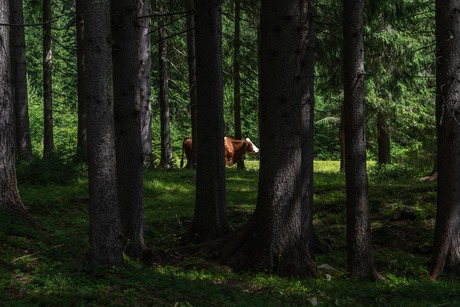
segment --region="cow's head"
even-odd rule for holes
[[[246,152],[252,153],[250,152],[258,153],[259,151],[259,150],[253,142],[248,138],[246,138],[245,141]]]

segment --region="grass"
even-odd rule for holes
[[[198,258],[177,256],[181,260],[174,264],[157,264],[147,267],[127,259],[125,267],[116,268],[98,268],[85,265],[85,254],[88,248],[88,197],[84,175],[63,184],[26,183],[20,186],[22,198],[42,228],[33,230],[20,221],[0,214],[0,290],[0,305],[11,306],[128,305],[181,306],[265,306],[308,305],[315,302],[322,306],[427,306],[460,305],[460,280],[447,275],[436,282],[430,282],[427,273],[433,240],[435,205],[435,182],[419,182],[417,171],[408,168],[402,172],[396,165],[383,169],[369,164],[370,202],[372,218],[373,239],[377,269],[386,278],[385,282],[376,283],[353,280],[346,274],[345,217],[345,190],[344,175],[338,172],[339,164],[334,161],[317,161],[315,165],[315,225],[320,236],[331,244],[332,252],[315,258],[317,265],[328,264],[331,268],[322,269],[317,279],[286,279],[264,274],[234,273],[227,267]],[[176,170],[170,171],[150,170],[145,173],[145,205],[146,241],[155,248],[165,250],[176,246],[178,236],[186,230],[192,218],[194,206],[194,172],[189,170]],[[227,168],[227,199],[230,222],[236,226],[244,224],[254,210],[257,194],[258,164],[252,161],[247,163],[248,171]],[[410,219],[394,219],[395,213],[404,206],[413,207],[414,216]]]

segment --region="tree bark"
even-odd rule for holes
[[[84,38],[84,20],[83,16],[85,9],[85,0],[76,0],[76,16],[77,20],[76,24],[77,36],[77,80],[78,102],[78,108],[77,149],[76,156],[77,154],[77,161],[86,161],[87,153],[87,149],[86,112],[86,104],[85,100],[86,96],[86,92],[84,79],[85,71],[85,55],[83,42]]]
[[[231,229],[227,218],[226,207],[226,194],[224,157],[223,92],[222,67],[222,36],[221,1],[195,0],[195,36],[197,75],[197,140],[193,139],[193,147],[197,146],[196,197],[196,201],[193,221],[189,231],[189,237],[194,240],[200,242],[218,238],[228,233]]]
[[[313,238],[311,217],[312,201],[312,139],[313,79],[312,68],[314,64],[313,53],[314,46],[313,25],[313,2],[292,0],[284,1],[268,0],[261,3],[260,62],[260,169],[257,205],[255,211],[248,225],[242,230],[224,247],[222,255],[225,262],[237,270],[263,271],[284,276],[315,276],[310,250]]]
[[[186,16],[187,32],[187,49],[188,51],[187,56],[188,62],[189,84],[190,105],[191,119],[192,135],[192,139],[197,139],[197,121],[196,117],[197,101],[196,73],[196,62],[195,39],[195,28],[194,15],[193,13],[194,9],[194,5],[193,0],[185,0],[186,4],[187,18]],[[186,168],[196,168],[197,146],[192,147],[192,157],[191,161],[187,161]]]
[[[17,156],[28,160],[32,159],[32,149],[30,131],[28,108],[27,81],[26,73],[25,40],[24,27],[20,26],[13,26],[11,30],[12,56],[14,85],[14,91],[16,127],[16,150]],[[10,19],[12,24],[20,25],[24,25],[23,10],[23,0],[9,0],[11,15]]]
[[[344,0],[343,5],[343,34],[344,100],[345,123],[346,185],[347,225],[347,248],[348,270],[353,277],[368,279],[381,279],[375,268],[370,235],[370,224],[368,202],[368,183],[366,165],[365,114],[364,116],[364,78],[365,74],[364,67],[363,24],[363,0]]]
[[[138,3],[138,11],[139,21],[138,37],[139,45],[139,85],[137,88],[137,100],[140,101],[141,109],[141,138],[143,153],[143,162],[144,166],[149,167],[153,163],[152,148],[152,112],[151,89],[151,72],[152,68],[151,45],[151,17],[141,17],[151,15],[151,0],[140,0]]]
[[[159,79],[160,87],[159,91],[161,134],[161,153],[160,166],[165,169],[172,169],[172,155],[170,129],[170,111],[168,97],[169,97],[168,72],[168,62],[167,43],[166,20],[163,15],[159,20],[160,25],[159,32]]]
[[[17,217],[27,217],[27,211],[20,197],[17,185],[15,158],[15,137],[13,88],[12,79],[10,33],[10,27],[1,26],[0,29],[0,120],[0,210],[5,211]],[[8,0],[0,0],[0,24],[10,24],[10,8]]]
[[[138,49],[137,0],[118,0],[111,2],[112,34],[113,46],[112,45],[113,66],[114,100],[116,147],[118,195],[118,199],[125,242],[125,252],[129,257],[138,259],[142,257],[145,246],[143,235],[143,167],[140,121],[140,101],[136,100],[136,95],[138,83]]]
[[[437,279],[443,271],[460,275],[460,191],[457,186],[460,179],[460,130],[459,122],[460,92],[460,84],[459,80],[460,68],[460,3],[454,0],[444,1],[436,0],[436,57],[437,61],[436,80],[436,110],[437,132],[437,165],[438,169],[437,184],[437,209],[435,233],[434,248],[430,272],[432,279]]]
[[[387,164],[391,163],[391,146],[390,139],[389,128],[386,117],[380,112],[378,112],[377,117],[378,142],[378,164],[382,165],[383,164]]]
[[[234,121],[235,139],[240,140],[242,139],[241,118],[241,101],[240,78],[240,11],[241,5],[240,0],[235,0],[235,6],[234,29],[234,36],[233,47],[234,51],[233,66],[234,95]],[[237,163],[238,168],[244,169],[244,159],[240,159]]]
[[[112,52],[110,24],[110,0],[87,0],[87,6],[92,8],[84,12],[85,28],[84,46],[85,50],[85,70],[87,118],[88,162],[89,182],[90,210],[90,246],[89,259],[91,263],[106,265],[119,265],[123,263],[123,258],[122,234],[118,204],[116,168],[114,119],[113,105],[112,60]]]
[[[44,106],[44,156],[52,154],[54,150],[53,122],[52,105],[52,47],[51,24],[51,0],[43,0],[43,40],[44,44],[43,53],[43,84]]]
[[[345,159],[345,120],[344,107],[342,104],[340,111],[340,123],[339,132],[340,152],[340,171],[343,172],[345,171],[345,164],[346,166]]]

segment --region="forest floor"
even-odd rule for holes
[[[383,168],[370,165],[369,174],[372,233],[377,270],[386,278],[384,282],[369,282],[354,280],[346,274],[345,218],[346,220],[344,175],[338,171],[340,165],[334,161],[316,161],[315,165],[314,222],[319,236],[330,244],[333,249],[328,253],[314,257],[320,276],[316,279],[287,279],[265,274],[235,273],[228,268],[198,257],[186,256],[173,252],[192,219],[194,203],[194,172],[189,170],[146,170],[145,175],[145,241],[156,250],[162,250],[176,256],[178,261],[147,266],[126,259],[126,265],[119,268],[96,268],[85,265],[85,255],[88,248],[88,205],[87,182],[84,169],[77,170],[68,180],[42,181],[24,176],[20,189],[23,200],[36,221],[42,227],[32,228],[22,222],[0,214],[0,306],[50,306],[88,305],[93,306],[117,305],[124,306],[275,306],[298,305],[341,306],[460,306],[460,279],[450,276],[444,276],[434,283],[429,280],[427,271],[431,256],[435,217],[436,183],[420,181],[421,172],[403,165],[393,165]],[[233,226],[237,227],[245,223],[254,209],[257,196],[258,162],[247,161],[247,168],[244,172],[233,168],[227,168],[227,199],[229,218]]]

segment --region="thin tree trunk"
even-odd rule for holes
[[[227,218],[226,207],[226,193],[224,160],[223,91],[222,68],[222,34],[221,1],[195,0],[195,17],[197,81],[197,140],[193,139],[193,147],[197,146],[196,197],[196,201],[193,221],[189,231],[189,237],[194,240],[202,242],[220,237],[228,233],[231,229]]]
[[[159,80],[160,84],[159,97],[160,104],[161,142],[161,153],[160,166],[165,169],[169,169],[172,168],[172,155],[170,129],[170,113],[168,97],[169,96],[168,75],[168,63],[166,21],[164,16],[159,19],[160,24],[159,33]]]
[[[240,0],[235,0],[235,8],[234,31],[234,36],[233,47],[234,51],[233,66],[234,94],[234,122],[235,138],[239,140],[243,139],[242,138],[241,119],[241,102],[240,79],[240,9],[241,5]],[[237,163],[238,168],[243,169],[245,167],[243,159],[240,159]]]
[[[27,82],[26,71],[25,42],[24,27],[20,26],[11,27],[12,56],[14,83],[14,91],[16,122],[16,151],[18,156],[28,160],[32,159],[32,149],[30,131],[28,108]],[[12,24],[20,25],[24,24],[23,11],[23,0],[9,0],[11,15],[10,19]]]
[[[457,77],[460,71],[460,3],[454,0],[444,1],[436,0],[436,57],[437,61],[436,80],[436,109],[437,131],[437,164],[438,168],[437,197],[437,209],[435,233],[434,248],[430,272],[432,279],[437,279],[443,271],[460,275],[460,191],[457,186],[460,179],[460,131],[458,111],[460,103],[460,84]]]
[[[343,172],[345,171],[345,123],[345,119],[344,108],[343,103],[340,110],[340,123],[339,132],[340,152],[340,171]]]
[[[20,197],[17,185],[15,159],[15,137],[13,87],[12,81],[10,28],[1,25],[0,30],[0,124],[0,209],[9,213],[17,217],[28,217],[26,209]],[[0,0],[0,24],[10,24],[10,9],[8,0]]]
[[[137,0],[118,0],[111,2],[112,35],[113,43],[113,74],[116,145],[118,191],[118,199],[125,242],[125,253],[132,258],[140,259],[146,249],[143,234],[143,166],[140,124],[140,101],[136,100],[138,81],[138,49]]]
[[[141,139],[143,151],[143,164],[147,167],[151,166],[153,158],[152,153],[152,112],[151,89],[151,72],[152,68],[151,45],[151,17],[139,18],[138,41],[139,39],[139,84],[136,99],[141,103]],[[151,15],[151,0],[142,0],[138,2],[138,17],[147,16]]]
[[[377,115],[378,145],[378,162],[381,166],[381,164],[387,164],[391,163],[391,154],[390,137],[388,124],[386,119],[384,115],[379,111]]]
[[[53,122],[52,105],[52,52],[51,21],[51,0],[43,0],[43,40],[44,44],[43,53],[43,84],[44,106],[44,155],[46,156],[51,154],[54,150]]]
[[[85,0],[76,0],[76,13],[77,21],[76,25],[77,35],[77,80],[78,102],[78,118],[77,153],[76,151],[77,161],[86,161],[87,149],[86,115],[86,92],[84,79],[85,71],[85,55],[83,42],[84,38],[84,17],[83,19]]]
[[[189,86],[190,104],[192,135],[192,139],[197,139],[197,122],[196,115],[197,97],[196,74],[195,34],[194,9],[194,5],[193,0],[185,0],[186,4],[186,10],[188,14],[186,18],[187,30],[188,67],[189,77]],[[193,146],[192,149],[192,157],[191,161],[187,161],[186,168],[196,168],[197,146]]]
[[[365,279],[381,279],[375,268],[370,235],[370,223],[368,203],[368,183],[366,165],[365,114],[364,116],[364,78],[365,74],[364,67],[363,24],[363,0],[343,0],[343,31],[344,39],[343,43],[344,93],[345,126],[346,180],[347,226],[347,247],[348,269],[352,276]]]

